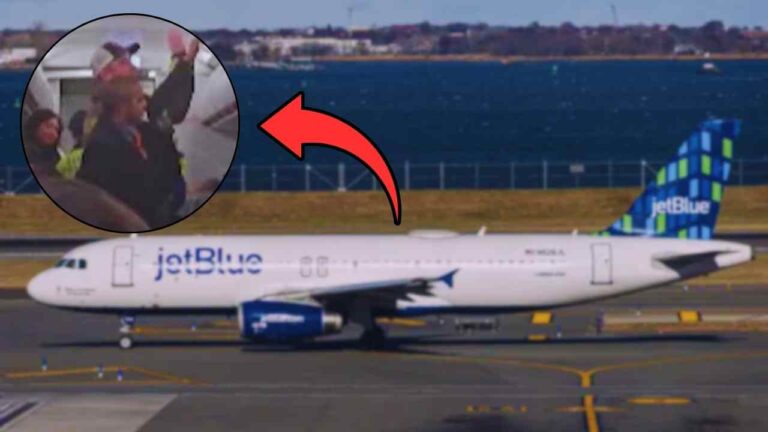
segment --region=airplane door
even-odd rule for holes
[[[133,287],[133,282],[132,278],[133,272],[133,246],[116,246],[113,251],[112,287]]]
[[[609,285],[613,283],[612,278],[612,254],[611,245],[607,243],[591,244],[592,260],[592,279],[591,283],[594,285]]]

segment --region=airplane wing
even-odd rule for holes
[[[355,284],[351,284],[297,291],[286,291],[282,293],[270,295],[270,299],[296,300],[311,299],[324,305],[342,307],[362,300],[372,306],[389,308],[394,306],[397,300],[408,300],[409,294],[432,295],[430,291],[439,283],[443,283],[450,287],[453,287],[453,280],[458,268],[440,276],[428,278],[413,278],[386,280]]]

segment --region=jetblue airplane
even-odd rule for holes
[[[591,235],[497,234],[461,235],[444,231],[419,231],[403,235],[187,236],[153,236],[110,239],[85,245],[68,252],[55,267],[36,275],[27,286],[30,297],[41,303],[58,308],[121,315],[122,321],[120,347],[132,347],[131,326],[137,314],[236,314],[243,338],[270,341],[295,341],[337,332],[350,322],[364,326],[363,341],[380,341],[385,335],[374,319],[378,316],[473,313],[500,313],[536,310],[581,303],[664,285],[738,265],[753,260],[753,248],[743,244],[711,240],[726,183],[732,167],[733,143],[741,124],[733,120],[710,120],[703,122],[681,146],[676,156],[658,171],[653,180],[625,214],[605,230]]]

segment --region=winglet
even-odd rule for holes
[[[438,278],[438,281],[443,282],[449,287],[452,288],[454,283],[454,278],[455,274],[460,270],[456,269]]]

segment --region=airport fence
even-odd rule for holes
[[[528,189],[642,187],[655,177],[657,171],[665,162],[642,161],[626,162],[555,162],[544,161],[537,163],[407,163],[391,164],[401,190],[490,189]],[[267,191],[374,190],[380,187],[374,176],[364,166],[340,163],[333,165],[317,165],[309,164],[260,166],[234,165],[222,186],[222,190],[235,191]],[[740,159],[735,161],[730,184],[743,185],[768,185],[768,157],[761,159]]]
[[[535,189],[641,187],[654,178],[656,171],[666,162],[648,161],[617,162],[613,161],[583,162],[557,162],[545,161],[534,163],[507,162],[503,163],[412,163],[407,162],[391,164],[401,190],[490,189]],[[233,191],[323,191],[374,190],[381,187],[369,170],[360,164],[322,164],[296,163],[288,165],[233,165],[223,183],[220,190]],[[734,161],[730,183],[734,185],[768,185],[768,156],[762,159],[738,159]],[[39,186],[26,167],[15,167],[7,166],[0,181],[0,191],[6,194],[40,193]]]

